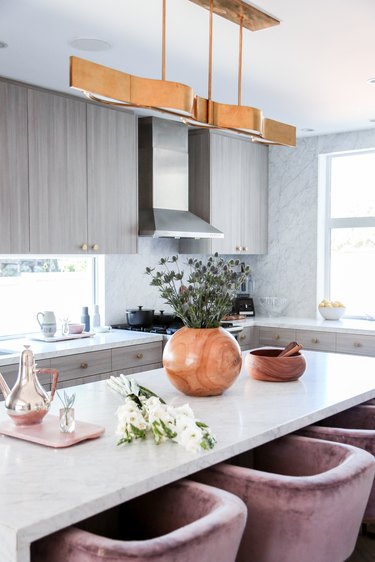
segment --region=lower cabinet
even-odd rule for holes
[[[296,339],[296,330],[293,329],[279,328],[259,327],[259,346],[270,346],[285,347],[287,344]]]
[[[10,389],[12,389],[17,379],[19,368],[19,363],[9,365],[1,366],[0,371],[4,378]],[[51,376],[47,374],[41,374],[37,376],[40,383],[41,383],[45,390],[49,391],[51,388]],[[42,360],[37,362],[37,368],[51,368],[51,362],[48,358],[48,360]],[[4,400],[2,393],[0,393],[0,401]]]
[[[144,370],[148,370],[150,365],[157,365],[157,368],[161,367],[162,357],[162,341],[147,344],[135,345],[112,349],[112,371],[120,371],[126,374],[130,374]]]
[[[103,350],[58,357],[51,359],[51,367],[57,369],[59,373],[59,381],[57,387],[60,388],[89,382],[93,382],[92,376],[99,377],[111,371],[111,350]],[[100,378],[95,378],[95,380],[100,380]]]
[[[346,333],[336,333],[336,350],[337,352],[354,354],[371,356],[375,356],[375,337],[371,335],[358,335]]]
[[[296,341],[302,345],[304,349],[322,351],[373,356],[375,356],[375,337],[371,335],[357,335],[353,333],[332,332],[316,330],[311,330],[265,327],[259,327],[259,346],[270,346],[283,347],[291,341]],[[248,342],[244,342],[244,346]]]
[[[259,346],[259,328],[255,326],[245,327],[239,335],[238,338],[238,342],[240,346],[242,351],[255,348]]]
[[[300,344],[306,349],[324,351],[336,351],[336,333],[332,332],[315,331],[305,330],[296,330],[296,335],[295,339]]]
[[[64,356],[51,359],[51,367],[56,368],[59,372],[59,377],[58,388],[64,388],[98,381],[107,379],[112,375],[116,376],[122,373],[127,375],[152,369],[156,369],[162,367],[162,341],[121,347],[105,350],[95,351],[78,354]]]

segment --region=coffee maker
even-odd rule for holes
[[[234,300],[233,305],[233,313],[248,316],[255,316],[255,312],[254,303],[252,296],[253,292],[253,283],[251,273],[244,281],[241,285],[239,292]],[[241,271],[242,273],[245,268],[245,263],[240,263]]]

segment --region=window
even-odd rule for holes
[[[363,317],[375,315],[375,150],[329,155],[327,159],[327,185],[325,247],[325,297],[341,301],[347,306],[346,316]]]
[[[82,306],[91,306],[95,301],[95,258],[44,258],[39,256],[34,259],[26,258],[8,259],[0,258],[0,336],[34,332],[40,331],[35,315],[40,311],[51,310],[55,312],[58,328],[60,319],[66,317],[74,321],[80,320]]]

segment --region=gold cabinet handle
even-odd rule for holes
[[[360,342],[354,342],[354,344],[353,344],[355,348],[359,348],[363,346],[362,345]]]
[[[139,359],[142,359],[143,357],[143,353],[137,353],[136,357]]]
[[[88,367],[88,363],[84,362],[83,361],[80,365],[80,368],[83,369],[87,369]]]
[[[87,251],[88,249],[88,245],[85,243],[84,242],[81,246],[81,250],[83,251]]]
[[[315,337],[311,339],[311,342],[315,344],[319,343],[319,339]]]
[[[241,341],[246,339],[246,336],[244,335],[240,335],[239,338]]]
[[[242,249],[242,247],[241,246],[237,246],[236,249],[237,251],[241,251]]]
[[[274,337],[275,340],[279,340],[280,339],[280,335],[279,334],[275,334]]]
[[[242,247],[243,251],[248,251],[248,247],[243,247],[243,249]]]
[[[99,249],[99,245],[95,243],[95,244],[92,245],[92,250],[94,251],[98,251]]]

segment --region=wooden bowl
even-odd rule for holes
[[[306,362],[304,356],[300,353],[287,357],[278,357],[279,353],[283,350],[277,349],[261,348],[250,351],[246,356],[245,361],[245,367],[250,376],[257,380],[272,382],[287,382],[296,380],[304,373],[306,366]]]

